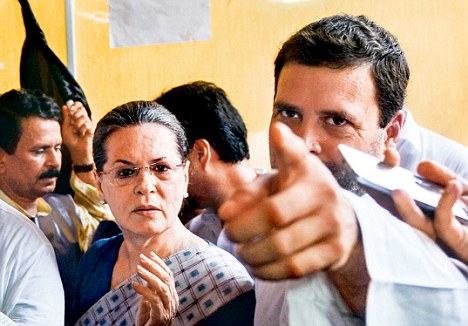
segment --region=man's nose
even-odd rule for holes
[[[60,150],[52,149],[51,149],[47,157],[47,164],[56,168],[60,168],[61,164],[62,155]]]
[[[310,152],[317,155],[321,152],[320,138],[315,131],[310,128],[306,127],[302,127],[295,131],[296,135],[303,139],[309,151]]]

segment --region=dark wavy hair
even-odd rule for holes
[[[189,145],[189,149],[193,147],[195,141],[199,139],[206,139],[215,150],[219,156],[221,160],[227,163],[235,163],[250,158],[249,148],[247,141],[247,130],[241,115],[229,100],[225,91],[213,83],[202,81],[197,81],[175,87],[157,97],[155,101],[161,104],[174,114],[182,124],[186,131]]]
[[[61,126],[63,119],[62,111],[56,102],[51,98],[36,90],[19,89],[21,90],[11,90],[5,93],[0,96],[0,148],[10,155],[14,154],[23,131],[21,124],[23,119],[34,117],[57,121]]]
[[[385,127],[391,120],[398,110],[403,109],[410,72],[406,58],[396,38],[387,31],[364,16],[335,15],[310,24],[306,26],[294,34],[284,43],[275,60],[275,94],[281,69],[288,63],[295,63],[309,66],[324,67],[339,69],[354,67],[367,64],[371,67],[376,84],[378,101],[381,113],[379,123],[381,128]]]

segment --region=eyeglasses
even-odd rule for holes
[[[176,173],[177,169],[186,165],[186,162],[182,162],[177,165],[172,165],[167,163],[163,163],[157,162],[158,163],[153,163],[147,166],[139,167],[130,166],[116,167],[106,172],[98,172],[98,174],[106,175],[110,178],[109,183],[118,186],[122,186],[127,185],[136,181],[139,174],[142,169],[147,169],[151,175],[155,177],[161,181],[167,181],[172,180]]]

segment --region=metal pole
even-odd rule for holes
[[[75,79],[77,79],[76,57],[75,54],[75,31],[74,8],[74,0],[65,0],[66,25],[67,52],[67,58],[68,66],[67,64],[68,69]]]

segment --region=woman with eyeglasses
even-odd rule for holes
[[[183,128],[171,113],[155,102],[136,101],[128,103],[113,109],[100,120],[94,133],[93,148],[96,170],[97,186],[103,200],[107,202],[123,233],[110,238],[99,240],[89,249],[80,262],[73,308],[74,319],[77,325],[252,325],[255,305],[252,280],[243,266],[229,254],[188,231],[179,220],[178,216],[189,181],[189,163],[187,159],[187,144]]]

